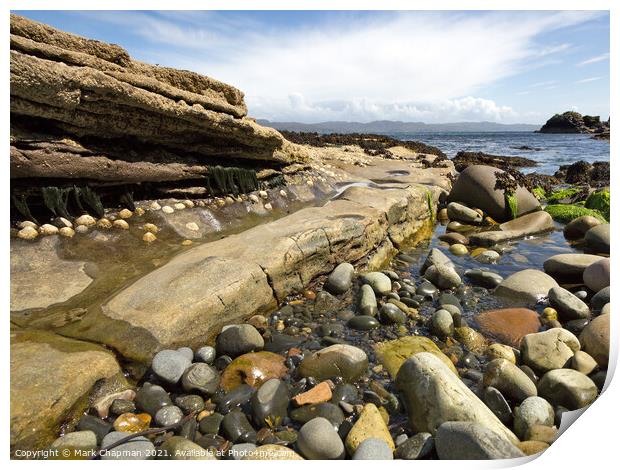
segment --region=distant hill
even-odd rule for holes
[[[530,132],[537,131],[540,127],[539,125],[523,124],[503,124],[491,122],[466,122],[431,124],[421,122],[383,121],[375,121],[367,123],[339,121],[332,121],[309,124],[294,122],[274,122],[258,118],[257,122],[262,125],[282,130],[301,132],[336,133],[375,133],[384,134],[407,133],[458,132]]]

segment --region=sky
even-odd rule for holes
[[[235,86],[244,92],[250,116],[276,121],[295,121],[309,123],[337,120],[367,122],[378,120],[421,121],[429,123],[472,121],[540,124],[556,113],[571,110],[607,118],[609,114],[609,13],[593,11],[442,11],[432,12],[410,11],[360,11],[22,11],[17,13],[73,33],[121,45],[137,60],[196,71]]]

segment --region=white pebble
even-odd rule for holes
[[[268,194],[267,191],[262,190],[260,191],[259,192],[259,196],[264,199],[267,199],[268,198]]]
[[[175,210],[171,207],[166,205],[161,208],[162,212],[164,212],[166,214],[172,214],[174,211]]]
[[[182,210],[186,208],[186,206],[182,203],[177,203],[173,205],[176,210]]]
[[[182,202],[187,208],[192,208],[196,205],[190,200],[186,200]]]
[[[190,222],[186,224],[186,228],[193,231],[199,231],[199,226],[194,222]]]
[[[120,229],[127,230],[129,229],[129,225],[125,220],[121,219],[113,221],[113,225],[114,227]]]
[[[62,227],[61,229],[60,227],[59,233],[60,235],[68,238],[72,238],[75,234],[75,232],[73,228],[69,227]]]
[[[268,210],[271,211],[273,208],[271,204],[272,203],[267,203],[263,206]]]
[[[254,203],[258,203],[259,202],[259,198],[254,194],[251,194],[249,197],[250,201]]]
[[[85,214],[75,219],[75,224],[78,225],[91,226],[96,224],[96,220],[91,216],[87,214]]]
[[[58,233],[59,229],[55,226],[50,224],[43,224],[39,229],[40,234],[44,236],[54,235]]]
[[[150,232],[154,234],[158,232],[159,230],[159,229],[155,224],[149,223],[145,223],[147,224],[144,224],[143,228],[146,232]]]
[[[21,229],[25,229],[23,228],[29,227],[35,229],[37,229],[37,225],[34,222],[30,221],[23,221],[19,223],[18,226]]]
[[[146,232],[143,236],[142,238],[144,242],[150,243],[156,240],[157,239],[154,233],[150,232]]]
[[[158,210],[163,209],[157,201],[152,201],[149,206],[150,209],[153,210]]]
[[[286,199],[287,195],[287,194],[285,190],[280,190],[279,194],[283,197],[285,197]]]

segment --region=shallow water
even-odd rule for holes
[[[601,161],[610,161],[610,146],[608,141],[592,139],[590,135],[572,134],[545,134],[530,132],[506,132],[484,133],[456,132],[442,132],[440,133],[401,133],[391,134],[392,137],[403,140],[417,140],[438,147],[451,159],[459,151],[473,151],[505,156],[519,156],[529,158],[539,162],[541,166],[530,168],[522,168],[523,173],[527,173],[535,171],[543,174],[552,174],[562,165],[570,164],[583,159],[588,162]],[[521,150],[521,146],[528,146],[534,150]]]

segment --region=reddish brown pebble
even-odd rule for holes
[[[293,402],[298,406],[309,405],[313,405],[326,402],[332,399],[332,392],[329,381],[323,381],[311,389],[306,392],[297,395],[292,398]]]

